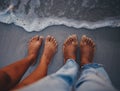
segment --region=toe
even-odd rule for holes
[[[37,35],[33,37],[28,41],[31,42],[34,40],[38,40],[39,38],[39,36]]]
[[[88,45],[92,47],[96,46],[95,45],[94,41],[90,38],[88,38]]]
[[[69,36],[67,42],[68,40],[68,44],[71,44],[73,40],[73,36]]]
[[[73,35],[73,41],[77,46],[78,44],[78,40],[76,35]]]
[[[56,41],[54,37],[52,35],[50,41],[53,41],[54,43],[54,39]]]
[[[35,36],[34,36],[32,40],[39,40],[39,36],[37,35]]]
[[[85,42],[87,39],[86,35],[83,35],[81,41],[81,42]]]
[[[90,42],[88,37],[87,36],[85,41],[87,45],[89,45],[89,41]]]
[[[80,40],[80,45],[83,46],[87,44],[88,39],[85,34],[84,36],[83,34],[81,41]]]
[[[56,44],[56,40],[52,35],[51,40],[54,44],[55,46]]]
[[[88,42],[87,42],[90,47],[91,45],[91,40],[92,39],[88,38]]]
[[[50,41],[51,37],[49,34],[46,38],[46,41]]]
[[[72,34],[70,37],[70,43],[72,43],[74,39],[74,36]]]
[[[77,39],[77,35],[75,33],[73,36],[73,41],[76,41]]]
[[[87,38],[84,42],[83,40],[83,44],[84,46],[87,45]]]
[[[66,46],[66,41],[67,43],[66,39],[63,44],[63,46]]]
[[[84,46],[85,45],[87,44],[83,41],[80,41],[80,47]]]
[[[57,47],[57,42],[54,38],[55,44]]]
[[[95,48],[95,43],[93,43],[92,47]]]
[[[56,40],[55,43],[56,47],[58,45]]]
[[[56,39],[54,37],[53,41],[55,41],[57,43]]]
[[[71,44],[74,40],[74,36],[72,35],[70,36],[65,40],[64,45],[65,46]]]
[[[53,41],[54,37],[52,36],[50,36],[50,41]]]
[[[82,38],[83,42],[86,38],[86,35],[83,35]]]
[[[65,41],[63,45],[63,47],[67,46],[67,41]]]
[[[68,45],[70,44],[70,38],[69,36],[66,40],[65,44]]]
[[[63,48],[69,44],[68,38],[64,41]]]
[[[40,36],[39,38],[39,42],[40,40],[42,43],[43,37],[44,36]]]
[[[92,39],[90,39],[91,43],[90,41],[90,46],[93,46],[93,42],[94,43]]]
[[[55,43],[57,46],[57,42],[55,38],[52,40],[56,42]]]

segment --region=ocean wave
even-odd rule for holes
[[[83,20],[79,21],[81,20],[78,21],[73,19],[69,19],[65,17],[59,18],[61,17],[48,17],[36,18],[38,17],[29,18],[24,14],[16,14],[13,12],[12,11],[13,6],[10,6],[8,9],[3,12],[0,12],[0,22],[10,24],[12,23],[18,26],[22,27],[28,32],[36,31],[40,31],[44,29],[49,26],[58,25],[64,25],[69,27],[80,28],[94,29],[104,27],[120,27],[120,18],[118,17],[113,17],[102,20],[99,20],[95,22],[87,21]]]

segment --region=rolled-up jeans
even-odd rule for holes
[[[72,59],[68,59],[64,66],[59,70],[57,72],[47,76],[41,80],[37,81],[37,82],[25,87],[19,90],[22,91],[73,91],[71,90],[76,91],[117,91],[113,86],[106,72],[101,64],[94,63],[88,64],[87,64],[83,66],[79,69],[79,67],[77,63]],[[80,76],[78,79],[78,75],[80,72]]]

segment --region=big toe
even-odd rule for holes
[[[31,42],[35,40],[37,40],[35,41],[39,40],[39,36],[37,35],[33,37],[32,37],[31,41],[30,39]]]
[[[38,42],[41,44],[42,44],[43,38],[43,36],[39,36]]]
[[[86,45],[86,41],[87,39],[86,35],[83,35],[80,42],[80,46]]]
[[[72,35],[73,39],[73,40],[77,40],[77,35],[75,34]]]
[[[77,35],[73,34],[75,35],[72,35],[73,40],[72,43],[76,45],[78,45]]]
[[[39,39],[40,42],[42,42],[43,38],[43,36],[40,36]]]
[[[47,43],[49,40],[50,42],[51,37],[49,34],[46,38]]]

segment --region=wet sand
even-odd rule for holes
[[[35,35],[42,35],[46,37],[48,34],[54,36],[58,42],[59,46],[58,45],[58,50],[50,65],[49,66],[48,74],[50,74],[57,71],[61,66],[62,68],[63,63],[62,46],[65,39],[71,34],[77,34],[78,36],[79,41],[80,39],[80,37],[84,34],[85,34],[89,37],[93,38],[94,42],[95,41],[97,49],[95,55],[94,61],[99,63],[103,64],[111,79],[113,84],[116,88],[120,89],[120,49],[120,28],[111,28],[109,27],[96,29],[94,30],[81,29],[69,28],[65,26],[55,26],[49,27],[39,32],[27,32],[22,28],[16,26],[12,24],[10,25],[0,23],[0,68],[1,68],[22,58],[26,56],[27,54],[27,43],[30,38]],[[31,73],[35,68],[39,62],[40,55],[41,55],[44,43],[43,43],[36,65],[30,67],[24,76],[24,77]],[[78,60],[79,60],[79,56],[78,57],[77,61]],[[79,51],[78,54],[79,55]],[[79,61],[77,62],[79,63]]]

